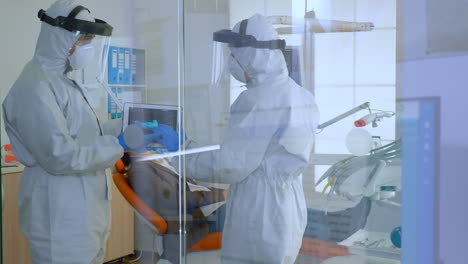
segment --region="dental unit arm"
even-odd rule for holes
[[[372,31],[374,28],[374,24],[371,22],[353,22],[347,21],[333,20],[317,19],[314,11],[313,10],[306,13],[303,19],[296,21],[290,16],[272,16],[268,17],[272,24],[280,25],[284,25],[287,27],[281,27],[277,28],[278,34],[292,34],[295,32],[300,32],[304,30],[302,23],[305,23],[307,33],[322,33],[345,32],[361,32]]]
[[[345,118],[349,117],[351,115],[364,109],[368,109],[370,113],[370,103],[368,102],[366,102],[362,104],[340,115],[324,123],[321,124],[316,128],[320,130],[325,128],[331,125],[340,121]]]

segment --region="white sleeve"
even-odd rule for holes
[[[117,137],[121,132],[122,134],[123,122],[122,118],[118,118],[120,119],[112,119],[107,121],[103,123],[102,127],[104,135],[110,135],[115,136]]]
[[[119,144],[117,138],[113,136],[93,136],[96,138],[91,139],[93,144],[82,145],[76,140],[71,137],[67,127],[67,121],[59,106],[53,93],[48,89],[38,84],[35,98],[27,100],[28,106],[9,106],[10,113],[6,116],[11,120],[6,120],[17,138],[37,162],[48,172],[55,175],[95,171],[112,167],[115,163],[123,154],[123,149]]]
[[[224,141],[220,149],[216,151],[206,152],[195,155],[186,156],[187,176],[192,178],[230,184],[242,181],[259,167],[262,161],[273,136],[279,129],[285,113],[284,109],[252,110],[246,113],[240,110],[247,108],[234,104],[232,108],[229,127]]]

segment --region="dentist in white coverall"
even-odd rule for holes
[[[237,80],[246,83],[247,90],[241,93],[231,107],[229,126],[220,150],[186,156],[187,177],[207,180],[214,179],[219,182],[231,184],[227,201],[227,214],[224,226],[222,246],[222,259],[225,264],[255,263],[276,264],[294,263],[300,249],[307,220],[307,213],[302,182],[302,173],[308,163],[314,140],[314,134],[319,118],[318,110],[313,95],[289,78],[287,66],[281,50],[284,46],[270,23],[262,15],[256,15],[237,24],[232,31],[227,30],[221,31],[219,39],[215,34],[214,40],[229,44],[229,71]]]
[[[101,126],[88,102],[85,90],[69,79],[65,73],[71,68],[79,69],[85,66],[93,54],[100,54],[90,46],[99,36],[110,36],[113,28],[103,21],[94,19],[87,8],[79,7],[79,1],[59,0],[48,9],[39,13],[42,24],[34,56],[25,67],[3,103],[4,120],[7,133],[17,159],[25,166],[21,179],[19,194],[19,210],[21,230],[28,240],[33,264],[101,264],[110,227],[110,203],[111,182],[105,172],[106,168],[111,168],[124,153],[115,135],[104,135],[106,128]]]

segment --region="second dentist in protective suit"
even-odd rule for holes
[[[3,104],[5,126],[15,155],[25,166],[21,179],[19,194],[19,212],[21,229],[28,240],[33,264],[102,264],[107,237],[110,226],[110,211],[109,202],[111,189],[110,180],[106,175],[105,170],[111,167],[124,153],[115,136],[106,135],[87,99],[85,90],[68,78],[65,72],[72,67],[76,69],[83,67],[95,57],[106,59],[106,44],[96,47],[100,37],[107,37],[111,35],[112,27],[104,22],[93,18],[88,9],[78,5],[78,1],[68,0],[59,0],[45,11],[41,10],[38,15],[42,23],[34,57],[24,68],[22,73],[9,92]]]
[[[214,34],[214,41],[228,44],[230,72],[239,81],[246,83],[247,88],[236,100],[231,107],[229,126],[220,150],[186,156],[187,176],[207,180],[214,179],[220,182],[231,184],[227,202],[227,213],[223,231],[222,254],[223,263],[264,263],[273,264],[294,263],[300,248],[307,219],[307,213],[301,175],[308,163],[314,140],[314,133],[318,120],[318,112],[313,95],[295,83],[288,75],[288,70],[281,49],[285,48],[285,42],[278,39],[278,35],[266,18],[260,15],[256,15],[237,24],[232,31],[222,30]]]

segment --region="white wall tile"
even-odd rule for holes
[[[396,32],[392,30],[387,30],[385,31],[379,31],[356,33],[356,70],[356,83],[359,85],[379,84],[394,84],[396,80]]]
[[[396,0],[356,0],[356,21],[361,22],[373,22],[376,28],[389,27],[396,27]]]
[[[353,21],[354,17],[355,1],[349,0],[325,0],[327,1],[319,0],[313,0],[308,2],[309,6],[308,5],[309,10],[314,10],[318,19],[338,20]]]
[[[326,85],[349,85],[353,83],[353,33],[324,33],[324,34],[316,34],[314,58],[315,56],[315,72],[316,84],[317,86]]]

